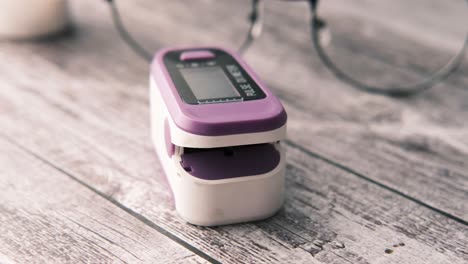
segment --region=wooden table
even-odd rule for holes
[[[322,66],[311,46],[308,21],[308,8],[305,2],[266,1],[265,33],[244,57],[283,101],[289,116],[288,138],[284,143],[287,150],[286,202],[278,214],[264,221],[211,228],[188,225],[176,214],[168,186],[150,140],[148,97],[148,66],[121,42],[112,24],[106,4],[102,1],[81,0],[71,2],[75,30],[65,36],[32,42],[0,42],[0,259],[0,263],[64,262],[187,263],[221,262],[228,263],[468,263],[468,59],[457,72],[431,90],[411,98],[397,99],[363,93],[339,81]],[[468,23],[466,3],[462,1],[370,1],[327,0],[322,3],[320,11],[330,24],[332,39],[328,49],[337,63],[358,78],[371,84],[393,85],[417,80],[445,63],[463,42]],[[151,51],[165,46],[211,44],[235,48],[243,41],[249,1],[141,1],[119,1],[125,22],[138,39]]]

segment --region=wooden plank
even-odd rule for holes
[[[140,218],[173,233],[179,238],[196,247],[218,260],[228,263],[244,262],[254,259],[259,262],[298,263],[308,263],[312,262],[333,263],[346,260],[355,263],[362,263],[374,261],[410,263],[418,262],[449,263],[463,263],[466,251],[467,227],[442,216],[390,192],[368,183],[295,149],[289,148],[287,199],[284,209],[277,215],[269,220],[255,223],[213,228],[200,228],[183,223],[173,210],[167,184],[163,178],[160,166],[153,153],[152,145],[147,141],[133,140],[130,127],[123,131],[130,139],[114,132],[113,125],[104,119],[98,125],[76,109],[87,106],[68,105],[71,110],[78,118],[74,118],[66,112],[58,111],[54,104],[22,89],[12,94],[0,89],[1,105],[8,105],[11,111],[0,119],[5,134],[36,154],[47,159],[56,166],[62,168],[75,178],[94,188]],[[405,243],[404,247],[393,248],[393,244]],[[41,109],[42,115],[36,115],[35,109]],[[394,250],[394,254],[384,253],[388,249]],[[112,113],[102,105],[102,111]],[[135,116],[146,113],[135,111]],[[134,111],[126,105],[125,111]],[[21,108],[24,103],[29,108]],[[56,126],[59,119],[61,126]]]
[[[316,168],[309,168],[302,163],[314,164],[310,157],[301,158],[300,153],[294,154],[289,175],[296,175],[289,188],[292,197],[288,200],[286,212],[274,218],[275,222],[263,222],[256,225],[245,225],[215,229],[200,229],[184,226],[169,210],[165,220],[158,218],[161,211],[150,207],[169,197],[166,192],[159,190],[162,194],[156,194],[146,186],[156,186],[157,179],[149,180],[159,168],[152,154],[152,149],[148,141],[147,108],[142,102],[146,97],[146,85],[140,78],[146,78],[144,66],[140,67],[137,59],[131,68],[120,65],[124,61],[132,60],[131,53],[126,54],[123,46],[107,47],[109,51],[84,49],[98,43],[107,43],[109,36],[100,32],[76,37],[72,41],[65,40],[56,46],[46,43],[39,45],[25,44],[21,47],[4,46],[6,51],[27,55],[44,69],[39,69],[22,61],[13,61],[9,69],[2,69],[4,80],[33,94],[20,93],[21,97],[6,92],[3,107],[17,114],[16,118],[8,117],[9,134],[22,134],[21,143],[66,168],[73,168],[74,173],[108,195],[127,205],[156,222],[171,226],[170,230],[187,240],[223,260],[240,261],[256,256],[262,261],[309,260],[303,252],[311,252],[320,260],[326,262],[339,261],[341,257],[358,262],[370,261],[380,257],[389,262],[402,257],[404,263],[416,259],[428,260],[432,257],[438,262],[462,262],[464,248],[460,241],[466,238],[466,230],[456,224],[444,226],[441,232],[447,236],[439,236],[439,224],[423,230],[426,223],[439,216],[426,209],[413,210],[411,203],[392,193],[384,192],[372,185],[369,197],[358,197],[348,193],[370,187],[356,179],[351,180],[358,185],[352,190],[345,190],[352,175],[340,173],[336,185],[329,185],[328,171],[317,170],[325,165],[319,162]],[[381,221],[387,209],[401,203],[395,210],[408,207],[412,213],[408,220],[426,219],[415,226],[411,225],[407,231],[405,222],[393,214],[383,222],[390,231],[372,230],[373,218],[351,209],[355,202],[365,200],[359,211],[370,207],[371,216],[380,215],[377,221]],[[414,258],[407,251],[400,255],[383,253],[384,247],[378,244],[394,237],[407,239],[407,235],[411,237],[412,247]],[[324,204],[314,203],[304,206],[304,196],[320,201],[320,189],[306,184],[310,196],[299,193],[302,179],[314,180],[315,174],[323,176],[319,179],[324,189],[333,189],[325,194]],[[333,196],[346,201],[352,195],[351,204],[340,203],[334,221],[326,222],[330,217],[320,210],[327,205],[333,209]],[[30,109],[20,109],[24,104],[43,109],[50,117],[33,116]],[[53,129],[39,129],[33,137],[27,138],[25,132],[19,133],[17,129],[29,130],[49,126]],[[333,232],[344,237],[346,249],[337,255],[335,254],[342,246],[340,238],[333,240]],[[378,208],[373,202],[393,198],[395,203],[384,203]],[[236,256],[249,247],[262,250],[257,253],[252,250],[244,255]],[[64,120],[65,129],[52,126],[57,120]],[[119,57],[110,56],[106,61],[100,54],[124,54]],[[246,244],[246,249],[232,243],[236,239]],[[92,17],[82,25],[99,24]],[[48,92],[38,91],[38,86],[48,87]],[[167,32],[167,43],[182,37],[171,38]],[[26,116],[30,117],[21,124],[15,122]],[[97,65],[101,71],[95,71],[88,65]],[[48,76],[55,82],[43,80],[41,76]],[[386,234],[380,241],[376,238],[381,232]],[[69,52],[74,56],[68,59],[62,55]],[[80,83],[72,82],[76,77],[82,77]],[[30,53],[31,46],[41,55]],[[10,61],[11,55],[3,53],[4,58]],[[10,69],[24,69],[21,74]],[[6,91],[12,87],[4,86],[1,91]],[[61,140],[47,139],[52,135]],[[36,102],[38,97],[47,104]],[[304,232],[302,237],[293,233]],[[134,157],[143,157],[135,162]],[[116,163],[125,165],[117,168]],[[338,95],[338,89],[331,95]],[[69,87],[59,87],[67,83]],[[294,202],[302,205],[295,207]],[[396,229],[401,236],[395,235]],[[299,120],[300,114],[294,114]],[[443,250],[447,255],[441,256]],[[53,146],[52,150],[45,146]],[[248,233],[247,238],[241,237]]]
[[[0,263],[29,263],[33,262],[64,263],[127,263],[160,261],[166,263],[206,263],[206,261],[137,219],[121,210],[115,205],[65,175],[26,151],[0,138],[0,190],[0,223]]]
[[[266,236],[265,232],[253,225],[230,226],[223,228],[202,228],[186,224],[175,213],[168,186],[148,138],[143,141],[137,138],[139,132],[130,127],[119,133],[108,127],[109,123],[93,122],[80,114],[69,116],[77,105],[69,105],[69,110],[65,112],[55,109],[55,104],[19,90],[14,93],[6,92],[0,96],[3,105],[7,105],[11,110],[8,115],[3,115],[0,119],[3,134],[30,150],[36,154],[47,159],[53,164],[97,191],[146,223],[168,231],[191,246],[198,248],[212,257],[225,263],[248,262],[253,259],[263,263],[284,263],[290,261],[298,263],[309,263],[314,260],[309,253],[301,249],[279,242]],[[42,115],[36,115],[32,109],[41,109]],[[28,104],[28,109],[20,107],[24,103]],[[112,110],[100,109],[112,115]],[[1,90],[5,91],[9,89],[1,85]],[[133,133],[128,131],[135,131],[136,138],[132,138]],[[146,109],[138,114],[146,115]],[[144,132],[148,132],[149,127],[145,127]],[[61,126],[56,126],[59,119]],[[108,115],[109,120],[115,118]]]
[[[288,200],[284,211],[269,221],[258,223],[211,229],[194,227],[182,223],[169,206],[170,200],[167,185],[163,182],[160,169],[148,139],[147,106],[138,99],[138,89],[134,90],[137,95],[129,98],[122,95],[128,84],[110,82],[105,86],[100,78],[81,81],[68,87],[66,92],[61,87],[40,78],[46,71],[49,77],[59,84],[72,83],[73,77],[38,57],[32,56],[41,69],[33,66],[14,64],[23,68],[23,75],[29,78],[16,79],[8,69],[2,75],[3,79],[20,88],[13,93],[11,87],[3,85],[1,91],[2,105],[9,113],[2,116],[2,126],[8,136],[18,138],[20,143],[64,169],[146,219],[159,225],[224,262],[244,262],[255,257],[258,261],[271,262],[309,262],[314,260],[329,263],[345,259],[359,263],[380,258],[389,261],[398,260],[409,263],[416,259],[444,263],[463,262],[464,241],[466,234],[464,227],[391,193],[382,190],[323,163],[293,151],[288,174]],[[409,245],[397,255],[385,254],[385,248],[391,247],[400,240]],[[404,210],[410,215],[403,219],[399,210]],[[400,204],[391,212],[386,212],[395,204]],[[355,190],[367,190],[367,196]],[[40,92],[41,87],[47,87],[47,92]],[[41,109],[42,114],[38,115],[36,109]],[[67,95],[54,93],[58,90]],[[61,127],[56,126],[59,119]]]
[[[446,82],[419,96],[402,100],[378,97],[355,91],[336,81],[335,77],[325,71],[313,53],[304,56],[309,44],[300,33],[306,31],[307,15],[299,6],[289,9],[285,6],[275,9],[276,16],[284,19],[282,29],[271,32],[267,30],[265,36],[248,56],[254,65],[260,65],[259,69],[261,76],[277,76],[279,71],[290,78],[265,78],[287,103],[290,116],[290,138],[307,149],[337,162],[389,187],[425,203],[430,207],[436,207],[465,223],[468,218],[468,209],[465,202],[468,197],[467,189],[468,129],[466,125],[468,90],[467,92],[466,64]],[[348,71],[370,83],[378,81],[387,84],[415,80],[432,71],[435,65],[443,63],[452,51],[430,48],[421,43],[403,38],[397,32],[376,26],[372,27],[372,21],[364,17],[362,23],[371,25],[371,36],[363,30],[352,30],[360,27],[360,23],[355,22],[358,18],[340,13],[340,17],[330,16],[329,21],[338,20],[333,29],[338,32],[332,47],[332,54]],[[288,44],[290,49],[302,51],[290,58],[286,68],[282,64],[284,57],[266,56],[262,51],[272,52]],[[329,15],[340,8],[327,5]],[[428,16],[437,16],[433,11],[424,13]],[[458,43],[462,43],[464,35],[458,35]],[[419,59],[427,58],[429,53],[435,61]],[[412,44],[401,47],[401,40]],[[301,14],[293,17],[287,13]],[[393,66],[404,70],[392,70]],[[443,36],[445,32],[436,32]],[[389,58],[389,62],[380,61]],[[385,47],[392,47],[387,52]],[[466,20],[466,16],[458,19]]]
[[[465,177],[468,150],[466,120],[467,77],[460,73],[451,77],[449,81],[420,96],[405,100],[396,100],[374,96],[352,90],[329,74],[313,55],[308,34],[308,14],[306,3],[283,3],[279,1],[272,1],[268,3],[268,13],[281,19],[282,24],[279,28],[276,21],[269,22],[264,35],[247,55],[248,59],[286,104],[290,116],[291,138],[307,137],[301,144],[312,146],[308,149],[334,160],[389,187],[443,211],[462,221],[466,221],[468,212],[464,201],[468,198]],[[353,73],[371,83],[377,81],[364,70],[370,71],[385,84],[414,80],[421,77],[446,61],[451,53],[445,46],[425,47],[425,43],[418,42],[419,34],[409,40],[398,31],[401,27],[388,26],[382,27],[383,20],[376,24],[376,16],[364,16],[374,12],[359,12],[360,19],[351,15],[347,17],[342,13],[352,7],[324,3],[323,10],[331,22],[336,21],[333,30],[338,32],[334,45],[340,62]],[[123,6],[127,12],[125,18],[133,32],[150,46],[181,44],[189,40],[196,43],[207,43],[221,39],[225,40],[224,44],[233,47],[243,29],[242,23],[232,23],[243,16],[247,3],[232,2],[222,4],[204,3],[202,9],[225,18],[232,11],[233,18],[225,24],[233,29],[227,32],[205,27],[214,17],[181,16],[175,19],[173,14],[190,12],[191,6],[176,2],[165,4],[164,11],[155,18],[152,25],[157,25],[157,38],[152,34],[153,28],[138,27],[143,18],[152,19],[151,12],[158,12],[157,4],[142,2]],[[88,38],[77,37],[63,42],[69,52],[80,53],[82,57],[67,61],[52,48],[41,47],[40,51],[44,57],[61,67],[69,67],[71,71],[79,71],[104,81],[118,81],[124,84],[146,86],[146,70],[134,55],[120,43],[91,50],[84,50],[80,47],[101,46],[111,38],[112,28],[103,14],[88,14],[87,21],[77,21],[84,35],[92,24],[108,25],[100,31],[89,32]],[[450,27],[453,23],[448,23],[433,28],[437,34],[451,42],[463,42],[460,27]],[[423,31],[424,25],[417,21],[430,21],[431,25],[439,21],[440,15],[431,8],[423,8],[425,16],[415,22],[413,31]],[[141,100],[146,100],[146,88],[131,92],[125,91],[122,96],[136,96]],[[96,69],[108,69],[108,75],[103,77],[103,71],[96,73],[83,65],[95,65]],[[457,26],[467,18],[455,14],[451,18]],[[302,134],[305,117],[314,125],[306,127],[311,131]],[[367,30],[353,31],[362,24],[377,26]],[[455,8],[452,4],[445,8],[434,9],[446,14]],[[134,61],[136,66],[125,68],[121,63],[126,60]],[[437,194],[430,188],[417,188],[430,182],[438,190]],[[173,34],[174,28],[186,28],[185,34]],[[120,54],[102,61],[100,54]],[[429,54],[435,62],[420,61]],[[289,52],[286,61],[284,52],[287,45],[293,52]],[[406,41],[403,49],[398,48],[401,41]],[[268,78],[278,75],[281,71],[283,78]],[[386,150],[374,152],[375,146]],[[392,66],[405,69],[392,70]],[[415,167],[418,173],[411,173]],[[208,29],[213,34],[205,34]],[[361,67],[352,67],[358,63]],[[337,18],[333,12],[340,14]],[[365,33],[369,30],[375,34]]]

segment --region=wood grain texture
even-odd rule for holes
[[[460,71],[445,82],[419,97],[399,101],[374,96],[354,91],[328,74],[313,54],[308,40],[307,7],[304,2],[292,4],[270,1],[267,6],[267,26],[265,34],[247,55],[249,60],[286,103],[291,117],[293,110],[302,115],[296,119],[291,119],[291,127],[304,123],[302,118],[307,118],[315,125],[306,127],[316,132],[314,140],[310,140],[311,133],[299,133],[308,137],[301,143],[313,144],[311,150],[318,151],[402,192],[443,210],[465,222],[468,211],[464,202],[468,197],[465,169],[468,155],[466,118],[468,114],[466,102],[467,92],[467,64],[462,65]],[[416,34],[410,39],[391,23],[381,26],[383,19],[406,19],[415,9],[422,18],[408,24],[416,32],[427,32],[424,26],[436,24],[449,15],[451,20],[434,27],[434,34],[457,47],[463,41],[467,17],[463,13],[450,11],[466,8],[462,1],[441,7],[419,3],[394,3],[392,10],[408,10],[406,15],[388,14],[384,16],[389,7],[373,8],[379,17],[370,12],[358,12],[359,17],[353,16],[358,8],[335,1],[335,5],[323,4],[324,17],[333,11],[339,15],[328,17],[336,40],[331,47],[339,50],[337,56],[355,75],[385,84],[402,83],[415,80],[428,74],[447,60],[454,51],[448,50],[442,45],[427,48],[425,33]],[[158,37],[147,40],[148,44],[158,40],[177,44],[189,38],[194,42],[205,43],[222,40],[226,46],[236,46],[236,35],[243,30],[241,23],[233,24],[230,31],[224,31],[214,28],[212,34],[203,34],[213,17],[204,17],[189,16],[177,18],[173,27],[188,27],[184,35],[171,35],[171,28],[158,27]],[[228,17],[228,13],[233,13],[229,20],[235,21],[243,15],[235,5],[221,10],[222,4],[212,6],[210,2],[199,9],[221,12],[219,16]],[[432,188],[421,189],[416,187],[428,182],[441,183],[436,194]],[[175,3],[164,8],[188,12],[190,7]],[[377,153],[371,152],[376,146],[387,150]],[[341,13],[347,9],[355,10],[346,17]],[[268,18],[268,14],[276,18],[281,18],[281,23]],[[283,78],[267,78],[282,73]],[[416,173],[411,173],[414,167],[421,169]],[[367,152],[366,159],[359,158]],[[421,60],[429,56],[432,60]],[[146,29],[136,28],[136,32]]]
[[[174,212],[167,186],[161,174],[161,170],[149,142],[136,142],[132,139],[113,134],[111,124],[104,120],[100,123],[103,127],[95,127],[82,118],[69,120],[68,113],[53,111],[57,107],[33,95],[21,91],[12,97],[0,92],[2,98],[9,98],[10,106],[17,110],[17,116],[2,117],[2,124],[10,134],[20,138],[23,145],[39,156],[47,157],[57,167],[64,168],[71,175],[102,192],[105,197],[114,200],[146,221],[150,221],[221,261],[230,263],[247,262],[254,259],[260,262],[292,263],[318,261],[325,263],[340,262],[341,258],[356,263],[371,262],[376,259],[389,262],[399,261],[403,263],[418,261],[440,263],[462,263],[466,250],[466,227],[390,192],[385,191],[323,162],[312,158],[305,152],[289,148],[287,199],[284,209],[272,219],[256,223],[214,228],[200,228],[183,223]],[[18,107],[20,100],[34,109],[39,108],[48,114],[39,118],[30,110]],[[406,245],[389,257],[384,251],[401,242]],[[57,120],[62,120],[62,127],[56,127],[52,125]],[[103,104],[102,111],[109,112]],[[80,111],[74,114],[82,117]],[[125,111],[133,111],[126,106]]]
[[[245,262],[254,259],[265,262],[309,262],[315,260],[328,263],[344,259],[358,263],[381,258],[389,262],[398,261],[410,263],[415,260],[439,263],[463,263],[467,228],[389,192],[384,191],[322,162],[312,159],[302,151],[289,149],[288,185],[287,189],[288,197],[284,210],[270,220],[256,223],[216,228],[199,228],[185,224],[176,215],[171,204],[167,185],[164,181],[160,168],[149,142],[135,142],[131,139],[113,135],[111,123],[100,122],[105,127],[93,127],[86,119],[68,120],[66,113],[53,111],[57,107],[21,90],[12,97],[3,93],[1,98],[6,98],[18,112],[18,116],[3,119],[2,125],[10,134],[23,138],[22,143],[37,155],[47,157],[56,166],[65,169],[72,175],[103,192],[105,196],[117,201],[130,210],[165,229],[224,262]],[[30,107],[42,109],[49,114],[39,119],[33,111],[14,106],[19,101],[26,102]],[[395,243],[405,243],[405,248],[386,258],[385,248],[392,248]],[[62,120],[62,127],[51,126],[55,120]],[[19,98],[15,104],[15,96]]]
[[[466,101],[468,94],[467,64],[462,65],[459,71],[433,89],[416,97],[402,100],[397,100],[370,95],[350,89],[328,74],[310,51],[310,56],[303,55],[310,46],[300,34],[306,30],[307,16],[300,5],[294,9],[276,8],[277,17],[287,17],[282,29],[274,32],[266,30],[266,42],[259,42],[259,50],[274,52],[272,39],[280,39],[283,46],[287,43],[290,49],[302,51],[289,58],[286,67],[281,63],[286,60],[280,57],[262,56],[261,52],[250,52],[253,63],[260,66],[261,76],[272,76],[283,69],[286,75],[295,78],[269,78],[269,82],[287,103],[290,116],[299,116],[290,120],[290,138],[306,147],[388,186],[433,206],[441,209],[466,223],[468,216],[467,200],[468,196],[467,170],[468,150],[467,146],[468,130],[467,124],[468,112]],[[359,17],[341,14],[339,6],[324,4],[324,15],[330,22],[334,35],[331,47],[333,57],[355,76],[360,76],[369,83],[396,84],[413,81],[423,77],[445,62],[454,52],[445,49],[427,47],[425,42],[416,42],[419,36],[414,39],[403,38],[397,31],[388,30],[393,26],[381,27],[372,19],[361,13]],[[446,27],[436,34],[447,38],[448,43],[460,45],[463,41],[467,16],[453,16],[452,28]],[[420,13],[425,14],[428,21],[438,21],[449,14],[449,10],[438,10],[421,5]],[[302,14],[297,16],[285,16],[289,13]],[[419,32],[425,31],[420,24]],[[432,59],[424,61],[429,55]]]
[[[153,262],[157,260],[161,262],[194,263],[206,263],[206,261],[170,239],[154,230],[95,193],[69,178],[46,163],[17,146],[1,138],[0,145],[2,151],[0,155],[0,202],[0,263],[118,263]]]
[[[268,3],[269,18],[265,34],[247,55],[247,59],[283,100],[288,109],[290,125],[287,199],[284,209],[268,221],[215,228],[200,228],[183,223],[174,212],[167,186],[149,140],[147,93],[147,67],[118,40],[109,22],[105,6],[89,1],[73,2],[77,30],[66,38],[35,43],[1,43],[0,59],[9,63],[0,67],[0,120],[1,134],[62,170],[153,228],[165,230],[217,260],[228,263],[246,262],[311,263],[395,263],[463,263],[467,257],[467,226],[455,219],[466,219],[466,103],[466,77],[462,74],[454,75],[447,83],[416,98],[400,101],[359,93],[339,82],[327,73],[313,55],[308,41],[305,6],[301,3],[288,4],[274,1]],[[158,48],[166,45],[217,42],[232,47],[241,42],[247,3],[240,1],[200,1],[195,9],[194,4],[177,1],[122,3],[129,28],[150,47]],[[386,51],[370,41],[390,41],[390,36],[402,36],[398,30],[377,25],[374,31],[388,30],[376,35],[368,35],[352,29],[360,23],[342,16],[333,19],[347,19],[336,28],[340,42],[333,42],[337,55],[350,67],[357,60],[362,67],[351,67],[359,75],[366,64],[387,82],[403,78],[414,78],[428,72],[434,65],[412,63],[429,52],[434,52],[437,62],[443,61],[450,48],[425,47],[415,37],[402,63],[396,43],[391,44],[398,50]],[[317,157],[316,152],[349,169],[344,169]],[[387,75],[389,61],[402,69]],[[323,7],[326,12],[344,11],[331,4]],[[401,195],[405,194],[429,205],[423,206]],[[198,16],[194,10],[201,10],[214,16]],[[225,18],[214,27],[212,21],[217,17]],[[371,21],[378,18],[368,18],[360,12],[360,19]],[[455,217],[445,217],[430,206]],[[458,30],[447,33],[456,40]],[[175,29],[184,27],[184,34],[177,34]],[[389,248],[394,253],[384,253]]]

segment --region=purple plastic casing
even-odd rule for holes
[[[160,50],[156,54],[151,67],[151,77],[157,85],[170,114],[176,126],[185,131],[193,134],[209,136],[217,136],[261,132],[270,131],[281,127],[286,124],[287,116],[285,111],[281,103],[258,77],[248,65],[234,52],[222,48],[212,47],[197,47],[195,48],[171,48]],[[164,56],[169,52],[181,50],[188,51],[192,51],[213,50],[214,49],[223,51],[231,55],[265,93],[266,97],[262,99],[256,100],[215,104],[208,104],[192,105],[184,102],[178,92],[173,82],[163,61]]]

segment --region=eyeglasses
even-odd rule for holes
[[[319,58],[324,66],[339,79],[355,88],[365,92],[393,97],[409,97],[424,91],[447,78],[451,74],[458,68],[463,60],[468,44],[468,32],[466,35],[462,48],[442,67],[433,74],[415,83],[405,86],[385,87],[374,86],[366,84],[358,80],[347,73],[334,63],[325,50],[321,42],[321,31],[326,27],[326,23],[318,14],[318,6],[319,0],[302,0],[308,1],[310,8],[310,30],[312,44]],[[244,41],[238,50],[241,54],[248,50],[248,49],[261,34],[263,26],[263,17],[264,5],[263,0],[251,0],[251,10],[248,18],[250,26]],[[123,41],[140,56],[147,61],[152,61],[152,54],[143,48],[129,33],[124,26],[118,9],[114,0],[105,0],[110,4],[113,21],[116,28]],[[296,0],[282,0],[285,1],[298,1]]]

